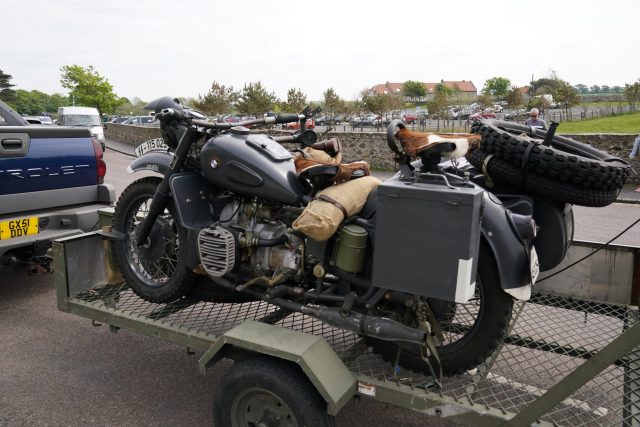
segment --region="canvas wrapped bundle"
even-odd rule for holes
[[[302,232],[313,239],[319,241],[326,241],[335,233],[342,222],[348,217],[356,214],[361,211],[370,192],[382,182],[378,179],[371,176],[364,177],[333,185],[319,192],[314,200],[310,202],[299,217],[293,223],[294,230]]]

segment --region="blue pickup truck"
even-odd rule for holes
[[[103,183],[106,169],[101,145],[91,134],[88,128],[57,126],[34,125],[29,123],[4,103],[0,101],[0,265],[21,262],[29,262],[33,265],[49,269],[47,250],[55,239],[93,230],[98,227],[98,210],[113,205],[116,190],[111,185]]]

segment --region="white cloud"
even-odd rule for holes
[[[13,81],[19,88],[49,92],[64,92],[59,83],[59,69],[66,64],[92,65],[111,82],[119,95],[149,99],[163,95],[194,96],[207,90],[213,80],[239,88],[245,83],[258,80],[282,98],[290,87],[299,87],[312,99],[319,99],[326,88],[334,87],[341,96],[350,99],[365,87],[388,81],[472,80],[479,90],[490,76],[505,76],[518,85],[527,84],[532,76],[542,77],[552,69],[571,83],[622,85],[640,78],[640,55],[636,54],[640,5],[636,0],[588,1],[556,1],[518,2],[506,0],[487,2],[460,0],[449,2],[403,1],[398,3],[377,1],[358,2],[334,1],[313,2],[285,1],[184,1],[154,0],[136,1],[2,0],[4,42],[0,56],[0,68],[13,76]]]

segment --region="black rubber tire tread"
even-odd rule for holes
[[[231,410],[233,402],[239,393],[248,388],[261,388],[267,390],[276,395],[289,406],[296,420],[298,426],[321,427],[335,427],[335,418],[327,413],[327,408],[324,400],[298,366],[290,362],[267,356],[257,356],[235,362],[232,368],[226,373],[221,383],[215,388],[213,408],[215,426],[226,427],[233,425]]]
[[[631,169],[627,163],[608,154],[575,140],[555,135],[550,146],[533,145],[523,166],[523,159],[525,152],[532,143],[529,139],[510,132],[525,132],[532,129],[526,127],[498,121],[484,121],[474,124],[471,131],[482,135],[480,150],[486,154],[492,154],[497,158],[514,166],[527,168],[528,174],[548,177],[566,184],[603,191],[620,190],[624,185],[630,173]],[[542,138],[546,135],[546,131],[536,131],[536,138]]]
[[[136,294],[147,301],[155,303],[165,303],[179,299],[189,292],[196,276],[188,267],[183,259],[185,251],[179,251],[175,272],[169,280],[162,286],[152,287],[140,281],[130,267],[126,254],[126,241],[120,240],[113,240],[113,248],[116,261],[125,280]],[[161,179],[157,177],[146,177],[135,181],[126,188],[119,198],[117,202],[113,219],[113,229],[125,232],[125,217],[132,204],[146,195],[152,198]],[[179,227],[178,239],[181,243],[186,244],[186,231]],[[176,218],[175,210],[172,200],[167,207],[172,216]]]
[[[524,191],[556,201],[566,203],[591,207],[602,207],[607,206],[616,201],[619,190],[598,190],[585,188],[569,183],[564,183],[541,175],[529,174],[524,180],[524,171],[520,168],[494,157],[489,160],[486,167],[489,177],[496,182],[504,184],[517,191]],[[479,170],[482,170],[486,154],[477,150],[467,156],[468,161]]]
[[[483,300],[479,315],[469,334],[455,342],[437,348],[444,376],[451,376],[460,374],[481,364],[495,351],[504,338],[512,315],[513,298],[501,289],[498,270],[488,245],[482,242],[478,264],[478,275],[481,279],[476,282],[481,283]],[[400,355],[399,363],[403,368],[429,375],[428,368],[422,358],[418,346],[414,349],[403,349]],[[370,344],[374,353],[378,354],[387,361],[394,363],[397,355],[397,347],[395,343],[365,336],[366,341]],[[431,364],[436,364],[432,357]]]

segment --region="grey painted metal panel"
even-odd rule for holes
[[[566,271],[543,281],[543,276],[535,286],[536,290],[557,295],[621,304],[637,305],[638,301],[631,301],[632,294],[635,253],[640,249],[627,246],[609,245]],[[575,241],[569,250],[565,259],[559,266],[549,272],[545,272],[545,276],[553,274],[596,250],[601,244],[586,242]]]
[[[0,195],[0,215],[15,212],[22,212],[40,209],[45,209],[55,207],[89,203],[95,202],[99,200],[98,189],[97,185],[86,186],[34,192]]]
[[[472,296],[475,285],[480,238],[480,223],[484,190],[479,188],[449,187],[441,185],[390,180],[378,186],[378,197],[373,275],[373,284],[378,287],[401,291],[450,301],[465,302]]]

